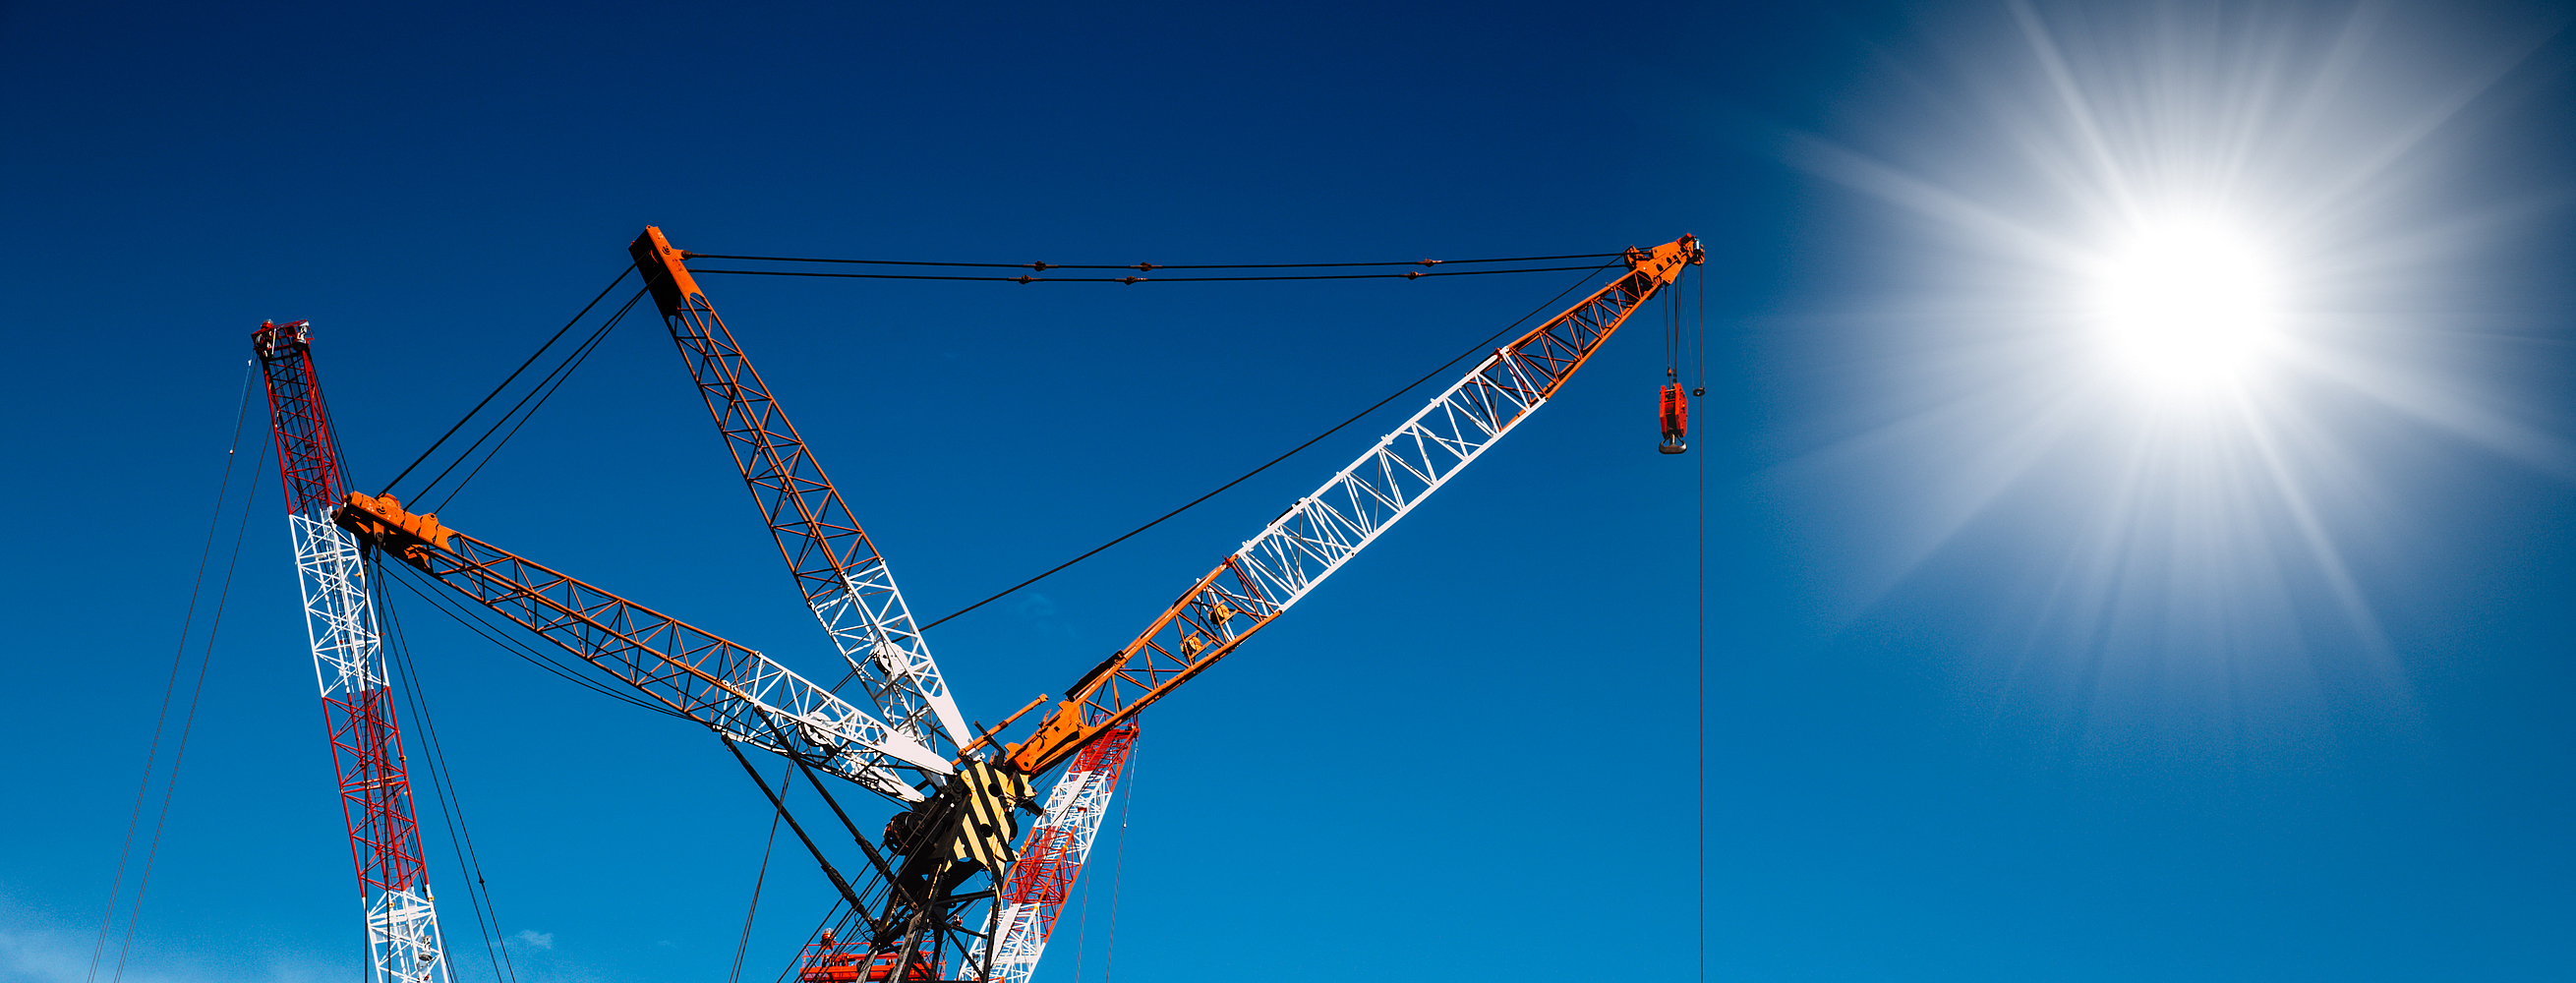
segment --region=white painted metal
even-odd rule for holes
[[[812,610],[889,725],[925,747],[936,747],[935,738],[944,734],[952,748],[964,744],[971,734],[892,577],[889,566],[880,555],[845,573],[842,592],[815,598]]]
[[[1267,618],[1291,607],[1545,402],[1539,394],[1548,377],[1524,356],[1501,348],[1307,497],[1302,498],[1239,549],[1234,558],[1261,589],[1262,598],[1240,597],[1237,608]]]
[[[353,534],[324,519],[292,514],[288,515],[318,686],[323,697],[355,706],[367,702],[366,692],[387,686],[378,624],[373,611],[358,542]],[[411,888],[387,890],[365,901],[372,983],[445,983],[447,972],[436,916],[424,870],[421,883]],[[398,761],[400,748],[389,748],[385,758]],[[416,840],[408,849],[419,850]]]
[[[1051,790],[1044,815],[1026,835],[1020,849],[1025,857],[1030,844],[1041,842],[1040,838],[1061,831],[1069,836],[1064,856],[1078,868],[1085,863],[1114,793],[1116,769],[1106,769],[1069,772],[1062,775]],[[991,980],[1009,983],[1029,983],[1045,947],[1050,926],[1039,918],[1040,902],[1003,903],[993,923],[999,944],[993,948]],[[985,943],[978,939],[969,957],[969,966],[982,967],[985,959]]]

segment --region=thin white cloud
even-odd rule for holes
[[[530,948],[550,950],[554,948],[554,933],[540,933],[530,929],[523,929],[514,935],[513,939]]]

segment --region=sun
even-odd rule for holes
[[[2104,252],[2093,270],[2090,301],[2110,359],[2121,371],[2159,393],[2202,393],[2246,379],[2276,340],[2279,298],[2273,262],[2259,242],[2223,220],[2194,216],[2164,218],[2139,223]]]

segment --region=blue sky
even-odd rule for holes
[[[1123,839],[1106,839],[1041,979],[1550,978],[1692,974],[1695,528],[1706,517],[1708,972],[1745,980],[2561,979],[2571,977],[2575,553],[2569,5],[2099,4],[983,8],[967,14],[814,6],[424,7],[0,5],[8,141],[0,245],[21,339],[5,604],[15,705],[0,721],[0,982],[85,980],[240,399],[248,331],[263,318],[306,318],[358,484],[387,479],[617,273],[643,224],[698,252],[1026,262],[1254,262],[1555,254],[1704,236],[1708,395],[1691,456],[1653,454],[1658,322],[1643,314],[1559,398],[1255,643],[1146,716]],[[707,277],[709,293],[890,558],[916,611],[943,614],[1194,497],[1416,378],[1565,286],[1549,274],[1404,282],[1032,286]],[[411,604],[405,626],[522,980],[709,979],[732,962],[768,810],[708,736],[542,674]],[[125,978],[306,981],[354,972],[360,931],[273,475],[262,473]],[[834,659],[793,594],[662,331],[631,317],[443,516],[453,525],[822,673]],[[931,633],[967,715],[989,721],[1072,680],[1241,540],[1404,416],[1411,399],[1068,573]],[[2275,347],[2225,382],[2187,391],[2144,384],[2088,332],[2089,275],[2172,215],[2222,219],[2262,252]],[[774,974],[831,892],[782,842],[745,975]],[[490,979],[442,824],[425,825],[459,980]],[[226,513],[186,668],[194,670],[238,510]]]

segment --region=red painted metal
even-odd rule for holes
[[[827,928],[819,941],[807,944],[799,956],[797,978],[804,983],[884,983],[894,976],[894,964],[897,954],[890,951],[871,954],[866,943],[858,939],[841,941]],[[904,973],[905,983],[929,983],[942,979],[942,962],[930,946],[924,946]]]
[[[264,321],[253,334],[254,348],[263,365],[269,407],[289,513],[325,516],[341,502],[340,466],[318,383],[309,355],[309,321],[299,320],[281,324]]]
[[[1660,451],[1664,453],[1680,453],[1685,450],[1688,427],[1688,408],[1686,391],[1676,381],[1661,388],[1659,406],[1659,421],[1661,429]]]
[[[369,905],[386,891],[415,889],[423,883],[425,868],[394,703],[379,651],[367,669],[371,679],[324,696],[326,720],[355,867]],[[279,464],[290,513],[328,524],[345,486],[332,428],[309,352],[309,322],[299,320],[282,324],[265,322],[253,333],[254,349],[263,366]]]

